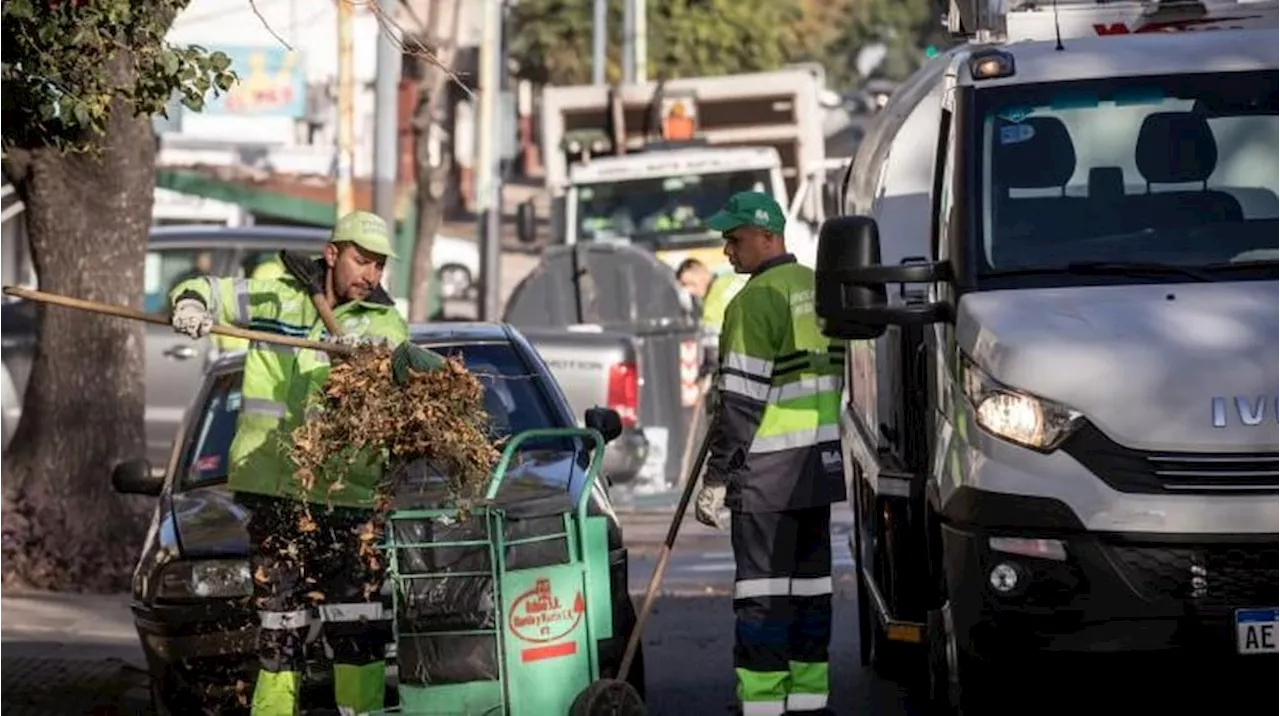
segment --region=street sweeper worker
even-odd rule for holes
[[[734,595],[737,693],[743,716],[832,713],[828,707],[832,590],[830,521],[831,505],[845,500],[838,422],[844,367],[844,347],[822,335],[814,310],[814,274],[787,252],[784,239],[785,217],[782,209],[767,193],[743,192],[733,195],[721,211],[707,219],[706,226],[725,235],[725,253],[736,271],[749,277],[726,307],[719,343],[718,392],[703,483],[695,504],[698,521],[723,529],[721,510],[727,506],[736,568]]]
[[[246,352],[238,426],[229,451],[228,487],[250,514],[248,527],[254,600],[260,620],[258,644],[260,668],[252,700],[253,716],[294,716],[305,665],[304,640],[313,618],[319,618],[334,655],[335,700],[342,715],[363,714],[383,708],[385,683],[385,646],[389,638],[380,598],[383,575],[381,561],[361,552],[361,533],[371,527],[379,531],[373,502],[384,466],[368,459],[351,466],[340,485],[319,476],[310,486],[295,477],[287,446],[292,430],[304,421],[309,397],[326,383],[331,359],[327,352],[252,342]],[[380,283],[387,259],[394,256],[387,224],[375,215],[357,210],[340,218],[319,260],[282,252],[283,275],[272,278],[192,278],[173,287],[171,322],[177,332],[199,339],[217,322],[288,336],[355,345],[365,341],[384,341],[396,346],[392,361],[397,381],[406,381],[409,370],[429,370],[443,365],[443,357],[409,342],[407,324]],[[327,330],[311,297],[315,292],[326,296],[342,335],[335,339]]]

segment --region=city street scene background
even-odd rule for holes
[[[699,224],[738,190],[768,192],[788,211],[787,246],[803,264],[815,264],[820,229],[910,162],[934,161],[936,135],[891,163],[858,149],[894,132],[941,79],[947,56],[964,44],[956,8],[1030,6],[1045,23],[1034,40],[1045,43],[1079,36],[1136,33],[1143,20],[1073,19],[1089,3],[1067,0],[1059,18],[1042,3],[925,0],[5,0],[3,7],[4,114],[2,284],[19,290],[3,298],[3,587],[2,704],[6,714],[152,714],[243,711],[253,687],[230,668],[207,678],[186,659],[213,628],[191,615],[235,590],[184,566],[177,600],[150,602],[146,561],[209,559],[248,580],[247,560],[218,550],[244,542],[240,522],[228,527],[220,489],[230,434],[220,399],[239,405],[237,339],[213,335],[193,341],[169,327],[50,305],[18,294],[23,288],[167,317],[176,283],[201,274],[251,280],[281,249],[319,256],[338,216],[360,209],[384,217],[395,239],[382,284],[410,325],[438,336],[477,322],[510,324],[541,357],[576,420],[597,405],[615,410],[623,427],[607,451],[608,494],[626,545],[626,591],[641,604],[706,430],[716,335],[700,319],[707,288],[684,271],[693,263],[728,282],[722,237]],[[734,714],[734,556],[729,533],[696,522],[689,507],[642,638],[646,706],[651,714]],[[875,565],[875,578],[898,586],[899,594],[868,593],[853,554],[922,554],[925,544],[858,543],[852,501],[832,506],[832,714],[934,714],[947,689],[930,681],[946,651],[916,648],[932,639],[925,618],[880,626],[873,602],[925,587]],[[1129,701],[1179,714],[1192,699],[1251,699],[1244,686],[1224,695],[1208,680],[1160,684],[1163,668],[1053,662],[1028,674],[1060,692],[1050,703],[1021,679],[996,679],[996,701],[1019,712],[1103,711]],[[1270,432],[1261,446],[1238,442],[1262,467],[1248,494],[1275,502],[1274,324],[1240,369],[1262,382],[1214,398],[1214,420],[1256,420]],[[1265,80],[1221,101],[1211,111],[1262,120],[1260,152],[1220,140],[1212,155],[1241,185],[1272,190],[1256,204],[1274,228],[1275,166],[1230,156],[1276,157],[1274,63]],[[1230,603],[1231,610],[1260,609],[1260,628],[1232,621],[1229,640],[1262,638],[1271,676],[1250,684],[1263,712],[1275,712],[1275,594],[1270,603]],[[1276,588],[1275,529],[1251,526],[1232,589]],[[863,508],[881,529],[923,518],[883,498],[918,496],[887,469]],[[874,350],[850,352],[847,396],[872,407],[912,397],[878,393]],[[1118,192],[1150,189],[1130,144]],[[932,231],[927,202],[914,217],[922,248]],[[1275,309],[1247,305],[1235,314],[1275,321]],[[1142,282],[1192,269],[1145,266]],[[946,455],[927,453],[936,470],[959,470]],[[1057,158],[1019,154],[1049,174]],[[890,249],[885,264],[925,259]],[[1232,182],[1192,176],[1197,191]],[[144,555],[143,544],[164,544],[170,555]],[[1199,564],[1176,562],[1178,584]],[[975,578],[995,590],[1003,571]],[[1017,71],[994,54],[992,73]],[[1053,182],[1015,192],[1058,192]],[[1257,412],[1236,405],[1262,394]],[[893,429],[924,432],[923,419]]]

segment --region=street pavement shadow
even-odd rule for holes
[[[144,716],[150,713],[147,675],[116,645],[70,644],[61,642],[5,638],[3,645],[3,654],[0,661],[0,710],[7,716]]]
[[[702,596],[659,596],[647,626],[643,643],[646,677],[646,702],[651,716],[715,715],[732,713],[734,706],[734,684],[733,657],[734,623],[731,598],[726,595]],[[831,662],[832,706],[837,714],[874,714],[884,716],[919,713],[908,709],[905,690],[895,684],[877,678],[858,664],[856,601],[839,597],[835,603]]]

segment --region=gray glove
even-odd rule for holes
[[[387,338],[379,336],[368,336],[352,334],[345,334],[337,337],[329,337],[331,342],[351,348],[356,348],[361,346],[384,345],[388,345],[391,343]]]
[[[725,485],[704,485],[697,496],[695,512],[696,519],[703,524],[722,531],[725,527],[723,513],[726,490]]]
[[[194,339],[200,339],[209,333],[214,323],[214,318],[202,302],[191,298],[186,298],[178,301],[171,312],[171,324],[176,332],[186,335]]]

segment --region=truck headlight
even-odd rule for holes
[[[179,600],[224,599],[251,596],[253,587],[252,576],[248,560],[215,560],[181,561],[171,563],[164,568],[160,577],[156,598]]]
[[[1081,418],[1080,413],[1057,403],[1005,386],[989,376],[967,356],[961,356],[962,383],[965,393],[973,408],[976,421],[980,427],[997,437],[1042,452],[1053,452],[1077,426]]]

